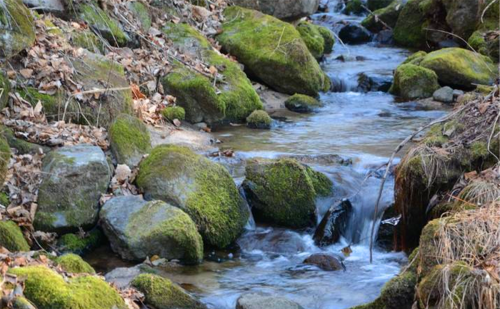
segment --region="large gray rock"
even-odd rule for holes
[[[161,201],[144,201],[140,196],[121,196],[109,200],[103,207],[100,213],[101,223],[104,231],[110,241],[112,249],[125,259],[130,260],[142,260],[149,256],[157,255],[167,259],[178,259],[186,263],[194,264],[200,262],[203,257],[203,243],[194,223],[189,216],[180,209]]]
[[[80,227],[87,227],[96,223],[99,209],[99,201],[101,194],[106,193],[112,174],[111,168],[103,151],[98,146],[84,145],[66,146],[51,152],[43,159],[43,178],[40,186],[38,200],[38,208],[34,223],[37,229],[45,231],[76,230]]]
[[[452,103],[454,98],[454,90],[450,87],[446,86],[436,90],[433,94],[433,99],[440,102],[447,103]]]
[[[252,293],[250,294],[246,294],[240,297],[237,301],[236,309],[303,309],[302,306],[292,301],[282,297],[265,295],[263,294]]]
[[[323,270],[328,271],[336,271],[340,270],[344,268],[343,265],[340,260],[336,257],[330,254],[322,253],[318,253],[310,256],[304,260],[304,264],[313,265]]]
[[[15,55],[21,51],[32,46],[35,40],[34,20],[30,11],[24,5],[21,0],[5,0],[0,3],[0,58],[9,58]]]
[[[293,21],[314,14],[318,9],[320,0],[232,0],[236,5],[257,10],[280,19],[288,21]]]
[[[454,0],[442,0],[443,3],[446,10],[446,22],[451,28],[454,34],[460,37],[464,38],[468,38],[473,33],[476,28],[481,16],[482,12],[482,5],[484,1],[480,0],[462,0],[458,1]]]
[[[44,13],[51,13],[55,15],[63,18],[66,11],[65,7],[62,1],[60,0],[23,0],[23,3],[27,6],[31,8],[35,8],[38,11],[40,11]]]

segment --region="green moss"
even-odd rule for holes
[[[121,28],[119,22],[109,17],[109,15],[94,3],[81,5],[79,8],[80,13],[80,17],[91,26],[101,33],[102,36],[111,44],[117,46],[124,46],[128,43],[129,39],[125,33]]]
[[[9,80],[2,70],[0,70],[0,110],[1,110],[7,106],[8,101],[9,97],[9,93],[11,89],[11,85]]]
[[[149,152],[151,148],[151,142],[149,132],[145,124],[139,118],[126,114],[120,114],[115,120],[109,128],[109,134],[111,149],[119,164],[126,164],[130,166],[134,166],[138,164],[143,156]]]
[[[34,21],[30,10],[25,6],[21,0],[5,0],[0,7],[0,57],[9,58],[17,54],[21,51],[32,46],[35,41]]]
[[[140,291],[145,294],[147,303],[158,309],[168,309],[172,308],[181,309],[204,309],[206,307],[197,301],[168,279],[149,274],[141,274],[133,280],[131,284]]]
[[[187,120],[194,123],[203,121],[208,123],[217,122],[223,120],[237,122],[243,122],[248,115],[255,110],[262,109],[262,103],[251,83],[238,64],[228,59],[215,51],[208,40],[197,30],[186,24],[169,23],[162,29],[173,42],[175,47],[194,58],[201,58],[207,65],[215,67],[218,71],[217,79],[211,78],[193,71],[178,62],[176,65],[177,69],[165,79],[164,86],[178,99],[177,104],[185,108]]]
[[[74,46],[80,47],[88,50],[92,52],[104,54],[105,52],[105,46],[101,39],[96,36],[92,31],[87,29],[82,31],[76,31],[71,34],[70,40]]]
[[[255,159],[247,162],[246,173],[246,178],[243,184],[248,199],[253,208],[254,214],[258,220],[292,228],[302,228],[310,226],[315,222],[315,211],[316,209],[315,200],[318,195],[326,195],[329,183],[325,178],[314,173],[307,167],[292,159],[267,160],[265,159]],[[319,192],[315,190],[317,188]]]
[[[405,99],[414,99],[431,97],[434,92],[441,87],[438,83],[438,76],[431,70],[411,64],[403,64],[398,67],[395,72],[393,84],[390,90],[391,93],[399,95]]]
[[[414,53],[407,58],[402,64],[407,64],[420,65],[421,62],[427,54],[425,51],[419,51],[415,53]]]
[[[163,117],[169,121],[172,121],[176,119],[181,120],[181,121],[185,119],[185,109],[179,106],[167,106],[162,112]]]
[[[296,28],[300,34],[302,38],[312,55],[317,59],[322,58],[325,52],[325,41],[323,37],[319,31],[317,26],[309,22],[303,21],[298,24]]]
[[[230,175],[224,167],[212,162],[206,158],[196,154],[187,148],[171,145],[162,145],[153,149],[150,155],[141,163],[137,181],[138,186],[145,192],[146,196],[165,201],[184,210],[193,220],[197,224],[198,229],[206,244],[222,248],[227,246],[239,236],[248,219],[248,211],[245,207],[242,199]],[[170,190],[165,190],[163,184],[167,185]]]
[[[223,11],[226,21],[223,25],[223,32],[216,38],[230,54],[234,55],[244,64],[247,71],[278,91],[291,94],[300,93],[315,96],[329,85],[329,81],[325,76],[318,64],[307,48],[299,33],[292,25],[256,11],[233,6]]]
[[[134,1],[129,3],[129,8],[133,15],[140,21],[142,29],[146,31],[147,33],[150,28],[151,28],[152,22],[150,14],[147,7],[141,2],[139,1]]]
[[[50,148],[33,143],[28,142],[22,139],[16,137],[12,129],[5,127],[0,125],[0,135],[4,137],[10,147],[16,149],[18,154],[28,154],[28,153],[32,154],[39,153],[40,149],[45,153],[48,153],[50,150]]]
[[[300,113],[308,113],[312,112],[318,108],[322,106],[322,105],[319,101],[312,97],[305,95],[299,94],[295,94],[286,100],[285,103],[286,108],[292,111]]]
[[[447,48],[432,52],[425,56],[420,65],[423,67],[434,71],[442,84],[464,89],[472,89],[476,87],[472,84],[482,84],[489,85],[495,80],[498,70],[493,64],[490,58],[476,54],[468,50],[459,48]]]
[[[64,109],[65,100],[64,99],[62,93],[57,93],[56,95],[52,95],[41,93],[38,89],[30,87],[26,87],[18,91],[22,98],[28,101],[34,108],[39,102],[42,104],[43,110],[46,116],[50,120],[58,120],[58,116]],[[75,112],[73,105],[69,105],[69,109],[68,107],[66,112],[71,113]]]
[[[15,222],[11,221],[0,221],[0,245],[12,252],[23,251],[29,251],[30,247],[25,239],[19,226]]]
[[[15,309],[36,309],[31,302],[24,297],[20,296],[19,296],[15,298],[12,303],[12,308]]]
[[[151,201],[138,212],[134,214],[134,216],[127,225],[127,234],[131,236],[133,242],[144,242],[148,244],[166,243],[171,244],[170,250],[173,256],[177,255],[180,260],[184,263],[191,264],[197,264],[201,262],[203,258],[203,243],[202,238],[198,232],[196,226],[191,218],[181,210],[173,207],[166,210],[162,201]],[[144,229],[144,226],[155,222],[155,217],[159,211],[165,211],[169,214],[165,216],[169,219],[157,223],[152,227]],[[178,254],[174,254],[173,251],[178,251]]]
[[[10,202],[10,200],[8,194],[4,192],[0,192],[0,205],[7,206],[9,206]]]
[[[436,219],[429,222],[424,228],[420,237],[419,255],[418,264],[418,275],[422,278],[426,276],[431,272],[432,268],[440,263],[439,259],[438,250],[438,232],[441,225],[445,223],[444,219]]]
[[[66,254],[60,257],[55,260],[56,264],[60,266],[63,270],[69,273],[76,273],[78,274],[83,273],[94,274],[95,270],[86,262],[78,255],[74,254]]]
[[[75,234],[66,234],[62,235],[58,241],[58,247],[60,251],[65,252],[69,252],[79,254],[85,253],[87,251],[91,250],[96,247],[101,243],[103,236],[101,230],[95,229],[89,233],[85,237],[81,237]]]
[[[425,136],[424,142],[427,146],[432,147],[440,147],[444,145],[448,140],[448,137],[444,136],[443,134],[443,130],[445,130],[442,125],[438,124],[434,125],[434,127],[433,125]]]
[[[488,55],[488,53],[486,41],[484,37],[484,33],[481,31],[476,31],[468,38],[468,43],[475,51],[480,53],[484,55]]]
[[[324,54],[328,54],[332,53],[334,44],[335,44],[335,39],[332,32],[328,28],[321,26],[316,25],[317,29],[323,38],[324,42]]]
[[[7,142],[1,134],[0,137],[0,187],[3,187],[3,185],[5,181],[8,167],[10,161],[11,151],[9,146]]]
[[[271,128],[272,120],[268,113],[262,110],[256,110],[248,117],[247,118],[247,126],[251,128],[260,129],[269,129]]]
[[[424,25],[426,21],[425,15],[420,5],[420,4],[426,0],[409,0],[401,11],[394,30],[394,40],[399,44],[408,47],[423,47],[425,43],[425,34]]]
[[[63,34],[63,31],[58,27],[49,19],[43,19],[46,29],[48,33],[53,35],[57,35],[59,36]]]
[[[31,266],[19,268],[10,268],[9,273],[16,275],[24,280],[25,287],[24,292],[24,296],[30,300],[39,309],[65,309],[69,308],[88,309],[93,309],[97,308],[106,309],[111,309],[115,308],[122,309],[126,308],[124,301],[117,292],[101,279],[91,276],[81,276],[71,279],[67,282],[59,275],[55,272],[44,266]]]
[[[333,184],[332,182],[327,176],[320,172],[315,171],[311,168],[307,166],[306,167],[306,173],[307,173],[311,180],[317,196],[328,196],[332,194],[332,190]]]
[[[493,90],[496,88],[493,86],[481,85],[477,85],[476,90],[476,92],[478,92],[483,95],[488,95],[493,92]]]

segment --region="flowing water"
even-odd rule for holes
[[[310,159],[316,158],[310,165],[330,177],[334,183],[334,197],[318,201],[319,219],[334,202],[342,198],[349,198],[354,206],[355,218],[349,225],[349,231],[339,244],[324,248],[317,248],[312,241],[312,230],[292,231],[249,224],[249,229],[238,242],[240,248],[221,252],[213,252],[202,265],[194,267],[168,267],[164,269],[165,275],[189,290],[211,307],[219,309],[234,309],[237,298],[242,294],[250,292],[263,292],[286,297],[297,302],[307,309],[343,309],[371,301],[378,296],[383,285],[398,273],[407,258],[403,253],[388,252],[379,248],[374,251],[374,263],[370,265],[368,247],[374,207],[381,179],[380,165],[387,161],[396,145],[420,126],[445,114],[444,108],[424,106],[415,102],[399,103],[389,94],[382,92],[355,93],[358,75],[362,73],[386,79],[391,77],[393,70],[410,54],[407,50],[380,46],[374,43],[346,47],[337,42],[333,54],[329,55],[322,64],[323,68],[331,78],[341,85],[342,92],[330,92],[320,96],[324,106],[316,113],[309,115],[292,115],[284,121],[277,121],[271,131],[250,130],[244,127],[230,127],[215,133],[218,139],[224,142],[222,146],[235,150],[238,156],[231,165],[226,161],[237,181],[241,183],[243,167],[237,165],[244,159],[254,157],[277,157],[285,155],[303,155]],[[340,249],[351,243],[353,253],[344,260],[346,271],[327,272],[301,263],[312,253],[325,252],[341,255]],[[337,4],[332,0],[330,6],[330,12],[313,15],[314,21],[338,32],[338,22],[345,20],[358,24],[363,18],[342,15],[336,11]],[[383,194],[382,209],[388,207],[393,201],[393,178],[389,178]],[[328,155],[338,155],[346,160],[342,164],[336,163],[336,157]],[[345,61],[336,60],[340,55],[344,55]],[[366,175],[371,172],[372,176],[365,181]]]

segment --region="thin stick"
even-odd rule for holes
[[[378,215],[378,211],[381,198],[385,183],[389,173],[393,161],[397,153],[409,142],[414,138],[421,132],[430,127],[436,124],[446,121],[457,114],[464,110],[467,105],[465,105],[458,110],[452,113],[434,121],[420,128],[415,132],[406,138],[397,146],[395,150],[392,154],[387,164],[385,172],[380,186],[376,204],[375,206],[373,220],[371,229],[370,246],[370,263],[374,262],[373,261],[373,250],[375,229],[375,225]]]

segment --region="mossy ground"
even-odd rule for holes
[[[126,114],[123,114],[118,116],[109,128],[109,137],[112,150],[119,164],[126,164],[130,166],[134,166],[138,164],[142,157],[150,151],[151,147],[151,141],[148,129],[144,123],[137,117]]]
[[[66,254],[59,257],[55,260],[56,264],[62,268],[65,272],[71,273],[82,274],[80,273],[94,274],[95,270],[86,262],[78,255],[69,253],[71,254]]]
[[[274,18],[255,11],[235,6],[231,6],[224,11],[226,21],[223,25],[223,32],[216,38],[228,52],[234,55],[243,63],[250,74],[257,77],[270,86],[282,92],[291,94],[300,93],[316,96],[322,90],[329,88],[330,82],[323,72],[303,41],[298,31],[291,25]]]
[[[140,291],[144,293],[146,297],[146,303],[150,304],[159,309],[168,309],[172,308],[181,309],[202,309],[207,308],[190,296],[179,287],[173,283],[168,279],[150,274],[141,274],[132,281],[132,285]]]
[[[8,250],[12,252],[23,251],[29,251],[30,247],[25,239],[21,230],[19,226],[15,222],[11,221],[0,221],[0,246],[4,247]]]
[[[186,211],[197,225],[199,231],[207,245],[223,248],[233,242],[240,234],[248,219],[248,211],[245,207],[242,199],[230,175],[225,168],[199,155],[184,147],[169,145],[163,145],[154,148],[149,156],[141,163],[137,181],[138,186],[150,197],[163,200]],[[172,189],[165,192],[159,184],[166,183]]]
[[[185,109],[179,106],[167,106],[162,112],[163,117],[167,120],[170,121],[172,121],[176,119],[181,120],[181,121],[185,119]]]
[[[67,282],[57,273],[44,266],[30,266],[18,268],[10,268],[9,273],[16,275],[24,280],[25,287],[24,292],[24,296],[32,302],[39,309],[66,309],[70,308],[87,309],[126,309],[125,303],[119,294],[107,283],[101,279],[93,276],[81,276],[71,279]]]

